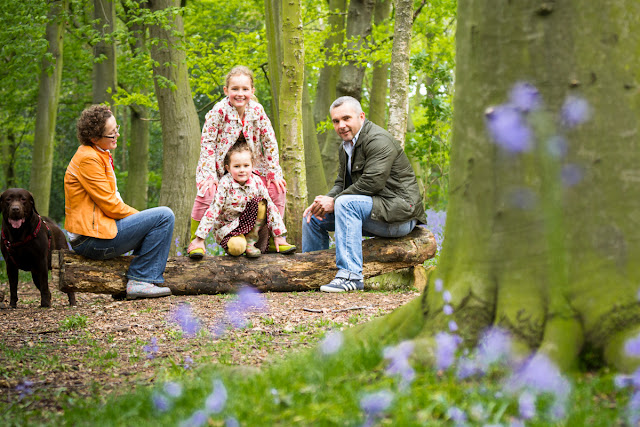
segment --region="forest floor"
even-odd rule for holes
[[[129,301],[114,301],[110,295],[77,294],[78,305],[70,308],[65,294],[52,288],[52,308],[40,308],[40,294],[31,282],[19,284],[19,300],[17,309],[8,309],[9,292],[7,283],[0,283],[0,406],[21,405],[26,410],[41,410],[58,412],[78,399],[106,395],[114,391],[122,392],[153,383],[158,377],[174,369],[185,369],[205,363],[219,363],[229,365],[255,367],[274,361],[289,352],[310,348],[330,329],[349,327],[383,315],[419,296],[415,289],[387,292],[373,291],[342,294],[327,294],[318,292],[284,293],[265,293],[266,310],[248,312],[248,324],[243,328],[229,328],[224,335],[215,336],[216,325],[224,324],[229,305],[237,298],[232,295],[171,296],[164,298]],[[183,304],[187,304],[201,328],[200,332],[189,338],[172,319],[172,314]]]

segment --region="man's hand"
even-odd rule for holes
[[[334,201],[333,197],[322,195],[320,195],[315,198],[313,203],[305,210],[303,214],[303,218],[306,218],[308,224],[310,222],[311,216],[314,216],[320,220],[324,219],[325,215],[334,211]]]

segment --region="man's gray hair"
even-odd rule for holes
[[[349,105],[358,115],[363,112],[360,102],[356,99],[350,96],[343,96],[338,98],[332,103],[330,107],[330,111],[345,104]]]

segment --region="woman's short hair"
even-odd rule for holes
[[[80,143],[84,145],[92,145],[94,140],[103,136],[107,120],[113,115],[109,106],[103,105],[93,105],[83,110],[76,124],[77,130],[77,136]]]

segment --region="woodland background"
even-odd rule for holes
[[[348,94],[361,100],[368,118],[384,127],[393,127],[396,116],[407,121],[395,132],[404,143],[424,190],[426,206],[441,210],[446,209],[455,47],[456,0],[393,2],[389,0],[296,0],[283,9],[280,1],[158,0],[6,0],[0,13],[0,165],[0,188],[23,187],[33,191],[39,212],[64,223],[63,178],[66,166],[78,147],[74,123],[82,110],[93,103],[110,103],[122,128],[114,158],[120,191],[125,201],[139,209],[168,204],[176,213],[176,246],[184,247],[187,239],[188,217],[195,192],[195,168],[199,152],[200,133],[206,112],[223,96],[224,75],[235,65],[246,65],[254,71],[257,97],[266,110],[279,137],[281,162],[289,186],[288,227],[298,229],[300,212],[315,195],[325,193],[335,177],[339,142],[328,119],[328,106],[338,96]],[[399,68],[402,84],[389,89],[393,81],[391,64]],[[398,30],[404,31],[405,45],[401,45]]]

